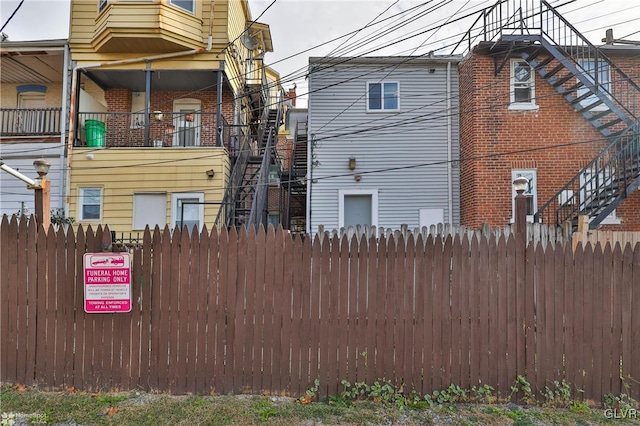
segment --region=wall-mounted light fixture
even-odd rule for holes
[[[356,167],[356,158],[354,157],[350,157],[349,159],[348,166],[350,170],[354,170]]]
[[[163,115],[162,111],[154,111],[153,113],[155,121],[162,121],[163,119]]]
[[[209,179],[211,179],[215,176],[215,172],[214,169],[211,169],[206,171],[206,174]]]

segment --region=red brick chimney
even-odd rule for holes
[[[288,91],[286,95],[289,100],[291,101],[291,104],[294,108],[296,105],[296,85],[294,82],[294,86],[290,89]]]

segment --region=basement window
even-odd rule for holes
[[[509,110],[526,110],[539,109],[535,102],[535,78],[534,71],[526,61],[520,60],[511,60],[510,85],[510,101]]]
[[[80,220],[101,220],[102,191],[102,188],[79,188],[79,215]]]

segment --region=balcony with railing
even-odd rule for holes
[[[189,113],[163,112],[156,111],[150,114],[150,119],[146,120],[146,113],[112,112],[82,112],[78,114],[78,125],[75,130],[74,141],[74,147],[103,148],[126,147],[154,147],[158,148],[167,147],[179,148],[200,147],[225,147],[231,153],[237,149],[236,137],[234,128],[228,124],[223,116],[218,124],[217,112],[194,111]]]
[[[61,108],[41,108],[31,109],[9,108],[0,108],[0,136],[5,137],[33,137],[60,136],[61,132],[60,126],[62,110]]]

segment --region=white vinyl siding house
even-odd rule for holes
[[[461,57],[427,57],[342,58],[310,58],[308,118],[308,147],[307,232],[316,233],[320,224],[327,230],[336,229],[360,220],[379,227],[399,229],[402,224],[413,228],[429,224],[430,220],[459,223],[460,214],[459,173],[458,75],[456,66]]]

